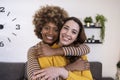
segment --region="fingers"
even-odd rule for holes
[[[79,62],[78,63],[80,65],[80,68],[78,68],[80,70],[83,71],[83,70],[89,70],[90,69],[90,63],[87,60],[79,59]],[[80,64],[79,63],[80,63]]]
[[[39,80],[53,80],[53,75],[48,74],[46,70],[47,69],[43,69],[38,71],[37,71],[33,73],[34,75],[32,79],[32,80],[36,80],[38,78],[42,78]]]
[[[90,69],[90,63],[88,62],[86,62],[86,69]]]
[[[45,80],[49,77],[48,76],[44,76],[47,74],[43,71],[45,70],[39,70],[35,72],[34,71],[32,79],[35,80],[33,79],[41,78],[41,80]]]
[[[47,75],[45,75],[44,78],[46,80],[50,77]]]
[[[88,62],[84,62],[84,66],[83,66],[82,70],[89,70],[90,68],[90,63]]]
[[[52,80],[54,79],[49,79],[49,76],[48,75],[44,75],[41,79],[42,80]]]
[[[36,54],[35,54],[38,59],[39,57],[42,53],[42,46],[41,45],[42,43],[38,44],[37,45],[35,48]]]
[[[90,63],[86,60],[82,60],[84,63],[84,67],[83,65],[84,69],[88,69],[86,70],[90,69]]]
[[[36,75],[44,72],[44,70],[40,70],[33,72],[33,75]]]
[[[46,44],[42,44],[40,47],[39,52],[40,52],[39,57],[47,56],[51,56],[50,52],[51,53],[53,53],[50,46]]]

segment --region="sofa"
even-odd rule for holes
[[[90,69],[92,73],[93,78],[96,80],[115,80],[111,77],[102,77],[102,63],[100,62],[90,62]]]
[[[26,64],[28,63],[21,63],[15,62],[17,63],[9,62],[0,62],[0,80],[27,80],[26,69]],[[102,77],[102,63],[100,62],[90,62],[90,69],[92,73],[94,79],[97,80],[115,80],[113,78],[109,77]]]

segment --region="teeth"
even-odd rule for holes
[[[69,39],[64,37],[63,39],[65,40],[69,40]]]
[[[67,41],[69,40],[69,38],[64,36],[63,35],[63,39]]]
[[[48,39],[53,39],[53,37],[47,36]]]

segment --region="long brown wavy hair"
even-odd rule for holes
[[[72,44],[73,45],[77,47],[79,43],[80,44],[83,44],[87,38],[85,33],[84,28],[82,23],[78,18],[74,17],[70,17],[66,19],[65,20],[63,26],[67,21],[71,20],[75,21],[79,26],[79,31],[78,35],[76,39]],[[76,60],[80,58],[80,56],[66,56],[67,60],[68,58],[71,64],[72,63],[76,61]]]

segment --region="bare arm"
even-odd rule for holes
[[[70,47],[57,48],[57,49],[52,48],[49,46],[45,44],[42,44],[38,52],[42,51],[42,54],[38,55],[41,57],[42,56],[47,56],[58,55],[62,55],[69,56],[67,55],[72,56],[77,56],[84,55],[90,52],[90,48],[86,45],[85,44],[81,44],[77,47],[70,46]],[[66,69],[71,71],[78,70],[80,71],[89,69],[90,66],[88,62],[83,60],[78,59],[78,61],[77,59],[74,63],[68,64],[70,65],[65,66]],[[64,53],[65,51],[65,55]]]
[[[90,69],[90,65],[88,61],[86,60],[82,60],[81,58],[77,60],[76,61],[65,66],[65,68],[69,71],[78,71],[89,70]]]
[[[57,77],[61,76],[59,77],[61,77],[65,80],[93,80],[92,77],[91,72],[90,74],[90,70],[84,71],[68,71],[63,67],[49,67],[44,69],[43,69],[36,72],[35,73],[36,76],[34,78],[35,80],[38,76],[42,77],[41,80],[56,80],[56,79],[57,78],[57,80],[60,80],[62,79],[58,79]]]
[[[65,66],[65,68],[70,71],[79,70],[81,71],[82,69],[85,70],[86,67],[84,68],[84,66],[87,66],[85,65],[86,62],[84,62],[79,59],[77,61],[71,64],[69,64],[69,65]],[[33,69],[33,67],[30,68],[31,69],[31,71],[27,71],[30,72],[29,74],[36,75],[33,73],[37,71],[39,73],[39,71],[41,71],[40,68],[38,67],[38,69]],[[32,54],[32,62],[37,62],[36,58],[34,54]],[[36,78],[39,78],[41,75],[33,76],[34,79],[33,80],[35,79],[36,80]],[[35,53],[35,51],[32,50],[32,49],[30,49],[31,51],[28,52]],[[33,65],[36,66],[36,64],[38,64],[38,63],[32,63],[31,65],[33,66]],[[48,75],[52,77],[55,77],[55,76],[53,76],[53,74],[52,75]],[[84,65],[83,67],[82,65]],[[47,51],[48,49],[46,50]],[[36,61],[33,60],[36,60]],[[32,80],[32,79],[29,79]],[[32,51],[34,51],[32,52]],[[32,70],[34,70],[32,71]],[[50,52],[49,52],[50,53]],[[39,65],[38,65],[39,66]],[[51,69],[50,69],[51,70]],[[55,74],[56,75],[56,74]],[[57,76],[56,76],[57,77]]]

